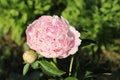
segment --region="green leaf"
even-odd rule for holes
[[[12,40],[14,40],[17,44],[18,45],[20,46],[22,43],[22,37],[21,37],[23,32],[23,28],[21,28],[20,24],[17,24],[11,28],[13,29],[12,33],[12,37],[11,35]]]
[[[28,16],[28,15],[29,14],[26,13],[22,14],[21,22],[22,21],[24,23],[26,23]]]
[[[39,62],[41,66],[41,68],[43,71],[45,73],[50,76],[60,76],[64,74],[66,72],[59,70],[55,65],[54,66],[52,62],[52,65],[50,62],[46,61],[41,61]]]
[[[30,65],[31,64],[25,64],[24,68],[23,69],[23,75],[24,75],[28,72]]]
[[[92,77],[92,74],[91,76],[92,72],[90,71],[86,71],[85,76],[85,78]]]
[[[33,69],[37,69],[41,67],[40,66],[37,60],[36,62],[32,63],[31,66]]]
[[[68,77],[64,80],[79,80],[75,77]]]
[[[36,52],[38,55],[38,59],[43,58],[43,57],[40,53]]]
[[[46,11],[50,8],[50,5],[47,5],[43,7],[43,10]]]

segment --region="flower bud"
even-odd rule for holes
[[[29,50],[25,52],[24,52],[23,56],[23,60],[27,63],[31,64],[32,63],[36,60],[37,56],[37,55],[33,50]]]

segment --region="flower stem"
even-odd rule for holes
[[[72,69],[74,58],[74,56],[71,57],[71,58],[69,70],[69,76],[71,76]]]
[[[57,63],[57,62],[56,58],[53,58],[53,61],[56,65]]]

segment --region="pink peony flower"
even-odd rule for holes
[[[79,32],[75,30],[75,28],[70,26],[68,22],[62,17],[62,18],[57,17],[59,16],[41,16],[40,18],[36,20],[31,24],[28,27],[26,31],[27,39],[27,43],[31,49],[35,50],[36,51],[42,55],[47,58],[66,58],[67,56],[75,54],[78,50],[78,46],[81,44],[81,40],[79,39],[80,35],[80,33]]]

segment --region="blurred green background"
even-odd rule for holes
[[[62,16],[68,20],[72,26],[74,26],[81,34],[82,44],[79,49],[78,53],[75,55],[79,56],[75,59],[73,70],[74,74],[71,74],[81,80],[120,80],[120,27],[120,0],[0,0],[0,80],[56,80],[51,77],[47,76],[39,70],[32,70],[32,68],[26,76],[22,76],[22,71],[24,64],[23,65],[22,55],[27,48],[25,31],[27,26],[31,23],[36,19],[43,15],[55,15]]]

